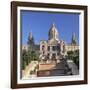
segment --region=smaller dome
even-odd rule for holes
[[[54,39],[58,40],[58,32],[56,27],[54,23],[53,23],[49,31],[49,41],[50,39]]]

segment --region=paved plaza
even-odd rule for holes
[[[24,72],[24,74],[23,79],[36,77],[40,77],[53,76],[65,76],[74,75],[78,75],[79,73],[79,71],[75,63],[71,60],[62,59],[62,61],[61,59],[59,63],[52,62],[50,63],[46,63],[44,62],[43,64],[39,63],[35,63],[35,62],[29,64]],[[35,69],[33,68],[37,66],[38,64],[39,67],[31,76],[30,72]]]

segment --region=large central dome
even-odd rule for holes
[[[58,40],[59,40],[59,37],[57,29],[54,23],[53,23],[49,31],[49,40],[53,39]]]

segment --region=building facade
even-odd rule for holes
[[[72,34],[71,44],[66,44],[66,42],[61,39],[59,39],[59,35],[60,36],[56,27],[54,23],[53,23],[49,31],[48,36],[48,40],[41,40],[39,45],[38,46],[37,50],[38,50],[40,56],[40,60],[41,58],[42,60],[46,58],[49,60],[51,60],[56,59],[56,60],[60,59],[66,55],[67,55],[68,50],[69,51],[72,51],[79,50],[79,45],[77,44],[77,40],[74,32],[73,36]],[[33,36],[32,36],[31,32],[29,36],[30,38],[29,39],[31,40]],[[24,49],[26,48],[27,50],[28,45],[26,45],[25,44]]]
[[[49,59],[59,59],[63,56],[61,55],[64,55],[66,54],[65,46],[65,42],[61,40],[59,40],[59,34],[57,29],[56,28],[55,24],[53,24],[50,29],[48,35],[48,40],[47,41],[43,40],[40,42],[40,54],[41,56],[45,56]]]

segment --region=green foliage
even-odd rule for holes
[[[22,55],[22,69],[26,69],[25,68],[28,63],[28,61],[27,52],[25,50],[23,50]]]
[[[39,58],[38,54],[34,51],[32,51],[31,54],[31,59],[37,61]]]
[[[26,69],[25,68],[31,61],[35,61],[39,60],[39,56],[38,52],[35,51],[34,38],[32,36],[32,39],[28,38],[28,43],[27,41],[28,47],[28,51],[24,50],[22,52],[22,69]]]
[[[68,59],[73,59],[73,51],[69,51],[67,52],[68,56]]]
[[[28,50],[30,51],[25,52],[27,51],[23,51],[22,54],[22,69],[26,69],[25,68],[31,61],[35,61],[39,60],[39,54],[34,51],[32,51]]]
[[[22,70],[24,70],[26,66],[26,62],[23,61],[22,64]]]
[[[68,54],[67,58],[73,60],[73,61],[77,66],[79,69],[79,50],[75,50],[77,51],[68,51],[67,54]]]

